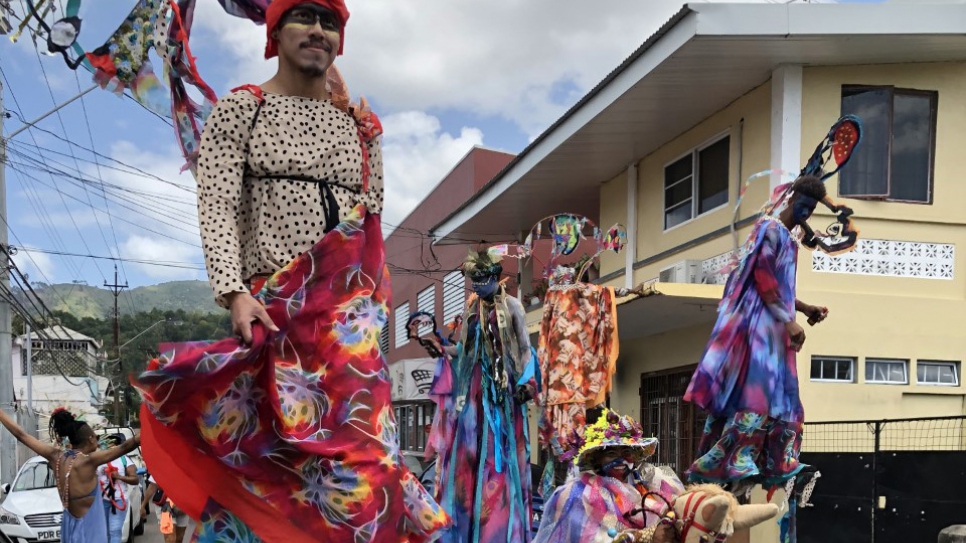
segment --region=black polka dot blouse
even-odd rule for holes
[[[368,192],[362,191],[362,150],[354,119],[328,101],[266,93],[255,126],[251,128],[258,104],[257,98],[248,91],[237,91],[218,100],[205,124],[197,171],[199,221],[207,270],[217,303],[226,307],[225,294],[247,291],[246,281],[257,275],[272,274],[317,242],[332,225],[327,225],[319,185],[306,180],[328,181],[339,208],[339,216],[342,221],[357,203],[365,204],[370,213],[381,214],[384,193],[381,148],[379,138],[368,144],[371,171]]]

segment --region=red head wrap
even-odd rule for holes
[[[342,55],[343,51],[345,34],[345,26],[350,14],[343,0],[273,0],[266,10],[267,43],[264,57],[268,59],[278,55],[278,44],[272,35],[277,28],[283,15],[291,9],[301,4],[314,4],[332,11],[339,20],[340,28],[340,42],[338,54]]]

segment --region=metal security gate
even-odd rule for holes
[[[699,408],[689,402],[684,402],[683,397],[696,367],[695,365],[665,371],[642,374],[640,391],[641,405],[640,421],[647,436],[657,437],[659,441],[657,452],[651,461],[656,464],[668,465],[680,475],[690,466],[696,455],[706,416]]]
[[[935,542],[940,530],[950,525],[963,523],[966,502],[966,416],[953,417],[864,421],[809,423],[805,425],[801,461],[815,466],[821,474],[811,499],[813,507],[799,509],[798,540],[802,543],[815,543],[831,541],[848,541],[852,543],[878,543]]]

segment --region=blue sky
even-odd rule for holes
[[[592,18],[578,4],[551,0],[470,2],[443,0],[349,0],[351,15],[346,37],[346,55],[337,62],[354,95],[365,94],[384,121],[387,203],[383,219],[389,229],[398,223],[474,144],[517,153],[680,8],[681,0],[612,0],[599,4]],[[191,175],[177,172],[182,163],[171,127],[133,101],[98,89],[13,139],[10,145],[11,165],[6,166],[10,243],[22,249],[15,258],[33,281],[56,282],[84,281],[94,286],[113,279],[113,261],[53,253],[125,257],[120,278],[134,286],[183,279],[204,279]],[[274,62],[263,61],[264,28],[225,14],[215,0],[199,0],[191,43],[201,74],[220,96],[240,83],[261,83],[274,73]],[[82,69],[72,73],[60,57],[38,53],[28,34],[15,44],[0,39],[0,63],[4,76],[4,107],[15,116],[4,123],[5,135],[21,126],[20,118],[31,120],[91,85],[91,75]],[[87,0],[81,8],[82,30],[78,41],[88,51],[104,43],[134,4],[134,0]],[[15,11],[22,13],[21,0],[12,1]],[[52,175],[45,170],[56,170],[69,175]]]

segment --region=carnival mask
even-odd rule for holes
[[[629,448],[605,450],[601,452],[599,460],[600,466],[598,472],[602,475],[623,481],[636,469],[637,465],[641,460],[639,452]]]
[[[838,120],[815,150],[800,175],[815,175],[824,181],[841,170],[851,159],[862,138],[862,128],[860,118],[847,114]],[[794,206],[795,222],[801,226],[803,232],[802,245],[811,250],[818,249],[830,255],[836,255],[853,250],[858,240],[859,231],[852,222],[853,210],[845,206],[835,204],[829,196],[820,201],[836,215],[836,220],[826,228],[824,236],[816,235],[805,220],[798,221],[800,211],[797,200],[801,200],[803,195],[799,195]],[[813,210],[817,203],[814,199],[808,198],[812,203]]]
[[[504,268],[500,265],[501,255],[495,251],[475,251],[471,249],[461,268],[465,276],[469,278],[472,284],[472,289],[480,298],[489,299],[495,295],[499,287],[499,280]]]
[[[803,246],[810,250],[818,249],[830,255],[835,255],[851,251],[857,243],[859,232],[851,220],[853,209],[843,205],[837,205],[828,197],[820,201],[836,215],[836,220],[826,228],[824,235],[819,235],[814,232],[807,222],[816,205],[816,200],[801,194],[796,199],[793,208],[795,222],[801,227],[803,234],[801,242]],[[811,205],[811,211],[800,221],[800,216],[804,213],[806,205]]]
[[[499,284],[499,278],[503,268],[497,265],[498,271],[483,272],[470,275],[473,290],[481,299],[490,299],[496,294]]]

